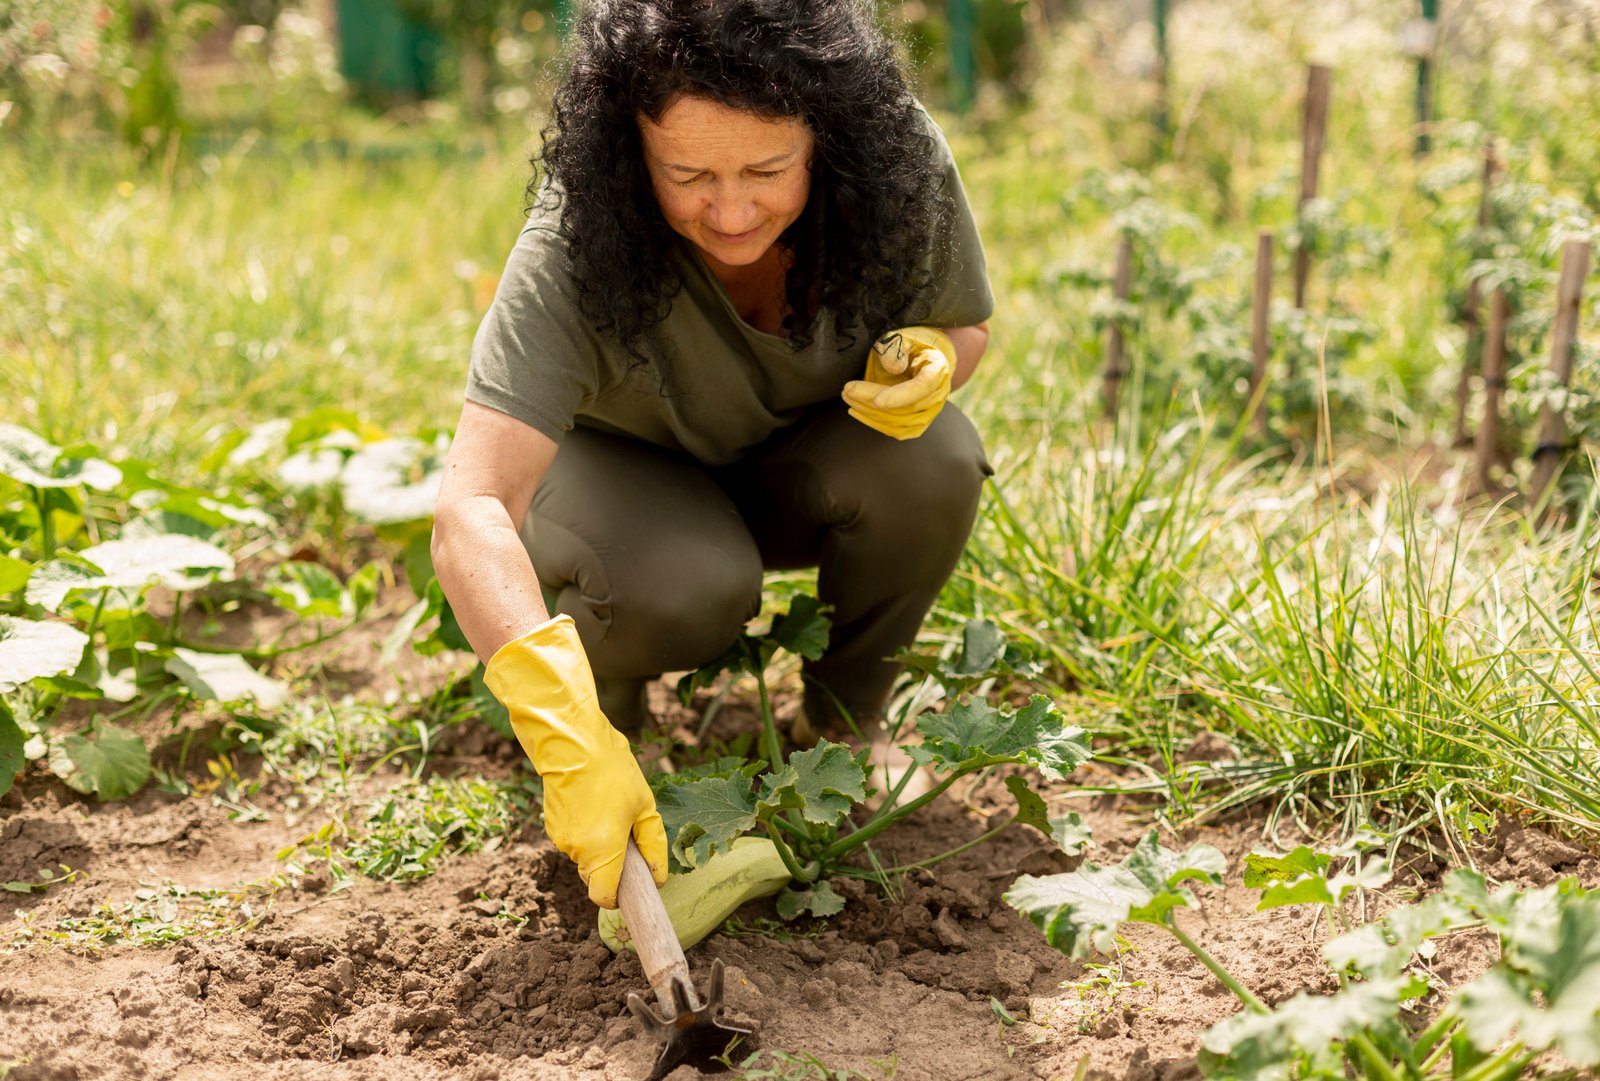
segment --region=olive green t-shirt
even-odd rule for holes
[[[861,377],[871,341],[845,341],[824,309],[810,344],[796,352],[787,339],[756,330],[741,318],[726,291],[688,241],[676,236],[671,256],[684,284],[664,320],[652,330],[652,340],[667,342],[668,379],[634,361],[611,334],[598,331],[582,313],[553,210],[535,209],[514,246],[495,297],[474,339],[466,398],[525,422],[557,442],[576,424],[635,437],[710,465],[728,464],[820,402],[836,400],[845,382]],[[948,143],[929,119],[951,202],[928,258],[934,274],[933,296],[895,320],[895,325],[967,326],[988,320],[994,307],[981,244]]]

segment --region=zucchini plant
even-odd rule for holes
[[[967,626],[961,653],[951,662],[915,654],[901,658],[925,679],[893,734],[910,724],[920,739],[902,747],[914,766],[931,768],[937,781],[916,798],[902,799],[914,769],[886,778],[883,801],[858,820],[852,812],[873,794],[867,752],[824,740],[813,747],[785,755],[772,710],[765,672],[780,649],[816,660],[827,646],[828,622],[816,599],[799,595],[764,633],[742,635],[721,657],[680,681],[678,692],[685,702],[725,672],[740,672],[755,678],[762,713],[761,760],[726,759],[651,779],[668,836],[671,868],[695,884],[676,888],[685,895],[669,910],[686,946],[713,929],[744,900],[777,892],[780,917],[827,916],[842,910],[845,901],[830,885],[830,877],[843,876],[879,881],[914,868],[934,865],[1017,824],[1030,825],[1068,851],[1079,851],[1087,839],[1080,818],[1049,818],[1044,801],[1018,776],[1007,777],[1006,786],[1017,800],[1017,812],[1003,823],[957,848],[905,866],[885,868],[870,852],[873,839],[931,803],[961,779],[1000,765],[1024,765],[1058,781],[1091,756],[1085,731],[1068,725],[1048,697],[1036,696],[1019,709],[998,707],[968,694],[939,712],[916,711],[944,695],[968,691],[997,671],[1016,670],[1027,663],[1015,648],[1008,648],[993,625],[977,620]],[[716,892],[723,904],[702,905],[705,893]],[[759,849],[743,838],[751,833],[759,839]]]
[[[142,736],[116,721],[147,713],[176,693],[218,702],[250,702],[263,715],[287,702],[287,688],[258,671],[261,664],[286,653],[307,649],[342,633],[372,610],[385,569],[372,561],[342,578],[316,562],[293,559],[279,561],[242,583],[232,552],[278,526],[259,498],[220,482],[208,489],[166,482],[148,463],[128,458],[112,464],[94,446],[57,447],[28,429],[0,423],[0,795],[29,761],[38,761],[72,788],[102,799],[120,799],[138,790],[151,775],[150,756]],[[398,497],[417,486],[389,441],[366,444],[341,463],[345,492],[366,496],[374,507],[416,506]],[[266,601],[302,619],[278,639],[234,648],[209,640],[222,627],[218,617],[247,601]],[[76,731],[57,723],[73,700],[95,703],[93,719]],[[185,610],[198,607],[207,618],[184,625]]]
[[[1549,1051],[1559,1052],[1571,1067],[1547,1067],[1540,1077],[1583,1077],[1600,1063],[1600,894],[1585,891],[1571,878],[1526,893],[1507,886],[1491,892],[1483,876],[1463,869],[1449,873],[1440,892],[1417,904],[1397,907],[1376,923],[1351,925],[1343,904],[1352,893],[1386,884],[1390,867],[1378,858],[1362,863],[1354,847],[1332,855],[1301,847],[1286,855],[1253,854],[1246,858],[1245,885],[1261,890],[1259,911],[1297,903],[1321,906],[1334,933],[1321,952],[1341,985],[1333,996],[1300,993],[1275,1007],[1267,1006],[1180,927],[1175,912],[1197,903],[1189,883],[1221,885],[1226,860],[1216,849],[1200,844],[1178,854],[1157,845],[1154,830],[1117,866],[1086,865],[1073,873],[1017,879],[1004,899],[1041,929],[1050,943],[1072,957],[1110,951],[1117,929],[1128,923],[1149,923],[1170,932],[1238,998],[1245,1009],[1205,1032],[1199,1066],[1208,1077],[1391,1081],[1446,1077],[1459,1081],[1508,1081],[1522,1076]],[[1489,928],[1499,938],[1500,960],[1446,1000],[1414,959],[1432,954],[1432,937],[1464,928]]]

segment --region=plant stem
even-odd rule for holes
[[[1448,1039],[1458,1022],[1458,1018],[1452,1009],[1446,1008],[1441,1012],[1440,1016],[1417,1036],[1413,1042],[1414,1054],[1424,1056],[1424,1060],[1419,1067],[1419,1071],[1426,1076],[1448,1051],[1450,1044]]]
[[[1520,1076],[1523,1070],[1536,1056],[1528,1055],[1520,1061],[1524,1045],[1519,1041],[1512,1044],[1491,1058],[1481,1063],[1460,1076],[1459,1081],[1499,1081]]]
[[[1391,1063],[1382,1056],[1365,1033],[1360,1033],[1350,1038],[1349,1042],[1360,1054],[1368,1066],[1367,1076],[1382,1081],[1400,1081],[1399,1075]]]
[[[821,864],[815,860],[806,870],[801,868],[794,854],[782,837],[780,831],[772,826],[769,821],[767,833],[782,861],[794,879],[809,884],[813,883],[820,877]]]
[[[944,793],[961,775],[953,774],[907,805],[896,807],[892,813],[875,818],[854,833],[836,840],[822,851],[821,858],[824,863],[832,863],[844,854],[869,840],[900,819],[914,812]]]
[[[1178,927],[1175,922],[1168,922],[1163,925],[1232,992],[1247,1007],[1259,1013],[1271,1013],[1270,1009],[1247,988],[1223,968],[1201,947]]]
[[[900,874],[916,869],[929,867],[977,846],[1000,833],[1015,823],[1016,820],[1014,816],[998,826],[959,846],[934,857],[913,863],[894,867],[887,870],[884,874]]]
[[[31,487],[40,519],[40,541],[44,560],[53,558],[56,548],[56,537],[49,507],[47,490],[43,488]]]
[[[769,769],[776,771],[782,768],[784,761],[766,683],[763,671],[758,666],[755,673],[759,696],[763,730],[762,736],[763,752],[768,758]]]

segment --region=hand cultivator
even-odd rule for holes
[[[629,939],[638,952],[647,981],[655,993],[660,1010],[654,1009],[638,994],[629,994],[628,1007],[647,1032],[663,1041],[662,1051],[646,1081],[659,1081],[685,1062],[703,1063],[725,1050],[735,1036],[753,1037],[754,1029],[721,1020],[724,970],[720,960],[713,960],[707,993],[702,1000],[695,992],[685,957],[644,858],[630,838],[618,893],[618,904],[626,920]]]

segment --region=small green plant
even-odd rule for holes
[[[97,953],[109,945],[162,946],[191,937],[213,937],[251,929],[263,913],[277,882],[250,884],[229,889],[187,887],[167,880],[158,884],[142,884],[132,898],[124,901],[104,900],[88,915],[62,918],[45,927],[36,923],[31,912],[19,909],[10,941],[0,945],[16,948],[33,944],[48,945],[83,953]]]
[[[856,805],[868,798],[868,753],[824,740],[812,748],[784,756],[764,671],[781,648],[815,660],[826,649],[828,624],[816,599],[799,595],[765,633],[741,636],[724,655],[681,681],[678,690],[685,701],[730,668],[755,678],[762,708],[761,760],[726,759],[695,770],[657,777],[654,783],[675,869],[697,868],[746,832],[758,831],[772,842],[793,880],[778,898],[778,913],[784,918],[833,915],[845,902],[829,885],[830,876],[841,875],[879,881],[915,868],[932,866],[1020,823],[1074,845],[1082,822],[1049,819],[1044,802],[1020,776],[1007,777],[1006,784],[1018,801],[1018,811],[999,826],[950,851],[908,865],[885,868],[872,856],[870,869],[853,862],[859,854],[871,855],[870,841],[939,797],[960,779],[999,765],[1026,765],[1058,780],[1091,756],[1083,730],[1067,726],[1050,700],[1037,695],[1021,710],[1001,709],[973,697],[951,703],[942,713],[923,712],[909,719],[922,740],[902,748],[911,761],[942,776],[923,795],[901,802],[914,769],[884,780],[888,791],[881,804],[860,824],[849,817]],[[984,679],[990,665],[1003,662],[1008,653],[992,627],[968,636],[975,652],[934,673],[945,686],[970,686]]]
[[[832,1067],[810,1052],[790,1052],[779,1050],[757,1050],[737,1062],[732,1057],[737,1041],[735,1046],[714,1060],[733,1071],[744,1081],[893,1081],[897,1074],[898,1062],[896,1057],[883,1060],[869,1058],[865,1061],[875,1072],[867,1073],[852,1067]]]
[[[1225,860],[1216,849],[1199,844],[1180,854],[1158,846],[1152,831],[1121,864],[1044,877],[1022,876],[1004,899],[1042,929],[1050,943],[1073,957],[1109,951],[1119,927],[1128,923],[1147,923],[1169,931],[1239,999],[1245,1009],[1205,1033],[1200,1065],[1207,1076],[1230,1079],[1274,1077],[1335,1080],[1354,1075],[1373,1081],[1421,1081],[1448,1066],[1453,1081],[1507,1081],[1522,1076],[1546,1051],[1557,1050],[1577,1069],[1547,1071],[1540,1076],[1569,1078],[1600,1065],[1600,998],[1593,993],[1600,971],[1600,895],[1582,890],[1572,878],[1526,893],[1509,886],[1491,893],[1481,875],[1461,869],[1448,874],[1442,891],[1418,904],[1399,907],[1374,924],[1355,924],[1345,911],[1347,897],[1386,884],[1390,867],[1381,859],[1362,860],[1358,845],[1333,855],[1302,847],[1284,855],[1253,854],[1246,859],[1245,884],[1261,891],[1259,910],[1304,903],[1321,906],[1336,935],[1322,953],[1341,983],[1332,996],[1303,993],[1270,1008],[1178,926],[1176,912],[1197,903],[1189,882],[1221,886]],[[1411,967],[1413,956],[1431,936],[1466,927],[1489,927],[1499,938],[1501,960],[1426,1017],[1421,1008],[1434,988]]]

